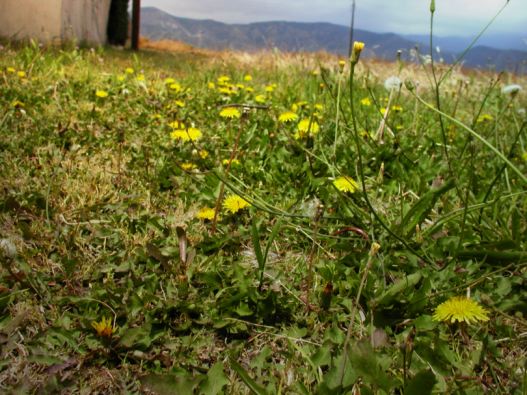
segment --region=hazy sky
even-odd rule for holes
[[[211,19],[228,23],[247,23],[261,21],[281,20],[305,22],[330,22],[349,26],[351,4],[351,0],[230,0],[226,1],[212,0],[142,0],[142,6],[154,6],[177,16],[201,19]],[[377,32],[392,32],[404,34],[428,34],[430,0],[356,0],[356,27]],[[506,2],[506,0],[436,0],[435,29],[439,36],[457,35],[474,36],[491,19]],[[506,8],[493,25],[489,33],[524,33],[527,38],[527,0],[510,0]]]

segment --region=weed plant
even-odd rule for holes
[[[61,49],[5,46],[0,52],[0,338],[0,390],[26,393],[252,393],[339,394],[526,393],[527,291],[526,216],[527,154],[524,77],[464,70],[439,64],[378,64],[359,59],[359,46],[351,63],[328,56],[265,53],[253,55],[163,53],[146,50],[136,54],[108,49]]]

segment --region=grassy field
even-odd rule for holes
[[[136,54],[112,49],[44,49],[34,45],[17,48],[7,45],[0,52],[0,393],[312,394],[526,394],[527,334],[527,188],[526,92],[511,84],[525,85],[525,78],[430,65],[340,60],[328,54],[216,53],[187,49],[172,53],[146,49]]]

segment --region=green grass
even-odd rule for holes
[[[113,50],[43,49],[30,45],[0,50],[0,344],[0,391],[27,393],[295,393],[520,394],[526,392],[527,331],[526,174],[527,164],[525,90],[513,96],[500,92],[506,83],[526,83],[521,77],[454,70],[444,78],[446,66],[435,66],[440,86],[436,89],[429,66],[387,64],[359,61],[354,73],[340,71],[337,59],[307,55],[258,54],[251,57],[144,51],[137,54]],[[449,298],[468,294],[488,311],[489,320],[468,325],[433,321],[434,308]],[[202,131],[199,141],[183,141],[170,138],[175,120]],[[251,206],[232,214],[221,203],[232,193],[243,197]],[[386,77],[397,74],[414,82],[391,93],[383,86]],[[91,324],[105,318],[115,324],[115,333],[100,337]],[[343,175],[357,182],[353,191],[339,191],[332,182]],[[240,118],[223,118],[218,114],[229,104],[242,104]],[[216,220],[198,219],[202,208],[219,208]],[[321,128],[312,134],[296,129],[302,119]],[[292,109],[299,117],[291,122],[280,122],[279,115]],[[381,132],[382,112],[389,101],[390,109]]]

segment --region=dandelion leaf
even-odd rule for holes
[[[405,388],[404,393],[406,395],[427,395],[432,394],[432,390],[436,382],[435,375],[429,370],[424,370],[416,374],[408,383]]]
[[[399,227],[398,232],[402,237],[411,237],[415,231],[416,226],[422,223],[436,204],[439,198],[454,187],[454,180],[449,180],[440,187],[438,188],[434,188],[422,196],[409,210],[404,217]]]

